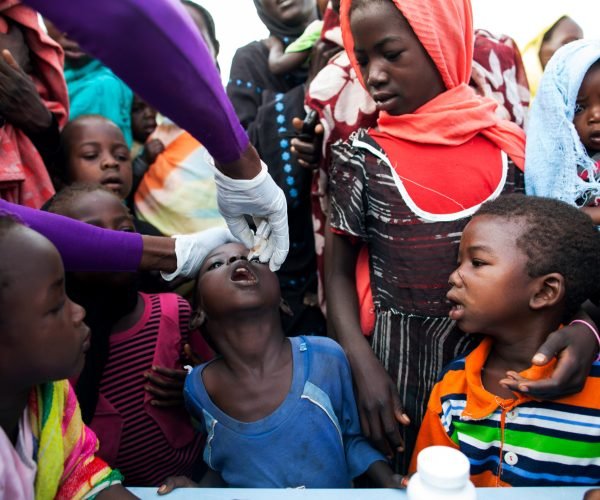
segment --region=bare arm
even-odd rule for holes
[[[118,500],[137,499],[137,497],[130,492],[124,487],[120,484],[117,484],[103,490],[96,496],[97,500]]]
[[[272,73],[278,75],[282,75],[298,68],[310,57],[310,51],[294,52],[286,53],[282,51],[278,53],[271,50],[269,56],[269,68]]]
[[[352,371],[357,391],[357,402],[363,434],[368,438],[384,453],[389,456],[403,449],[403,443],[400,435],[398,423],[408,424],[409,420],[403,411],[395,385],[378,360],[361,331],[355,279],[355,266],[359,249],[343,236],[332,234],[330,252],[326,252],[326,285],[328,305],[328,326],[332,328],[336,338],[346,352]]]

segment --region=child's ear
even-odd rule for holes
[[[194,312],[193,313],[190,319],[190,329],[198,329],[205,323],[207,318],[205,312],[201,309],[199,309]]]
[[[564,277],[558,273],[551,273],[546,275],[536,278],[536,285],[533,296],[531,296],[529,305],[532,309],[537,310],[548,307],[552,307],[564,299],[565,291],[565,286]]]

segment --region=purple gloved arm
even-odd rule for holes
[[[58,215],[10,203],[0,199],[0,212],[10,214],[16,217],[33,229],[46,237],[56,246],[62,257],[66,271],[104,271],[119,272],[123,271],[132,272],[137,270],[141,262],[143,246],[142,235],[134,233],[106,230]]]
[[[218,163],[229,163],[238,160],[248,145],[248,139],[225,93],[213,61],[198,31],[179,3],[171,0],[54,0],[25,0],[26,3],[46,16],[89,52],[104,62],[137,93],[205,145]]]

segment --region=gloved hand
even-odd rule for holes
[[[183,276],[193,278],[197,275],[204,260],[209,253],[218,246],[228,243],[238,241],[227,228],[213,228],[187,235],[174,235],[175,243],[175,252],[177,260],[177,268],[173,273],[167,274],[161,271],[161,275],[166,281],[170,281],[179,276]]]
[[[287,217],[287,206],[284,193],[275,183],[269,174],[266,165],[262,162],[262,170],[257,176],[250,180],[238,179],[233,179],[215,169],[215,179],[217,187],[217,200],[219,209],[234,236],[238,238],[245,245],[264,263],[269,262],[269,266],[272,271],[277,271],[285,261],[289,248],[289,237]],[[266,228],[263,222],[263,244],[256,248],[254,235],[249,227],[244,215],[249,215],[253,217],[258,227],[262,220],[266,221]]]

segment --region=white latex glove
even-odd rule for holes
[[[173,273],[167,274],[161,271],[161,275],[166,281],[170,281],[179,276],[184,276],[189,278],[193,278],[197,275],[204,260],[209,253],[217,247],[224,244],[238,241],[227,228],[213,228],[187,235],[174,235],[175,243],[175,251],[177,262],[177,268]]]
[[[215,167],[215,180],[217,187],[217,200],[219,209],[234,236],[250,249],[252,253],[258,256],[261,262],[265,263],[269,260],[269,266],[272,271],[277,271],[285,261],[289,248],[289,237],[287,217],[287,205],[284,193],[275,183],[268,172],[266,165],[262,162],[262,170],[254,179],[244,180],[233,179],[220,172]],[[255,237],[243,215],[252,215],[258,227],[262,223],[262,243],[257,249]]]

